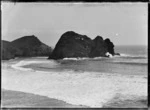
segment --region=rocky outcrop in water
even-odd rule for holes
[[[41,42],[36,36],[32,35],[33,36],[25,36],[15,40],[11,42],[6,41],[2,41],[2,60],[6,60],[11,59],[17,57],[27,57],[42,56],[48,56],[50,55],[52,51],[51,47],[48,46]]]
[[[102,40],[104,39],[100,36],[98,36],[93,40],[91,39],[85,35],[81,35],[72,31],[67,31],[69,32],[64,33],[59,40],[56,45],[52,53],[49,57],[49,59],[58,59],[67,58],[76,57],[74,58],[81,57],[97,57],[101,56],[103,57],[107,57],[106,53],[108,52],[112,54],[113,55],[115,54],[114,50],[114,46],[112,42],[108,39]]]

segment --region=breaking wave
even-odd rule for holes
[[[121,53],[120,55],[116,55],[109,57],[109,59],[114,58],[125,58],[138,59],[145,59],[148,57],[145,55],[133,55]],[[104,59],[108,59],[108,57],[96,57],[92,58],[86,57],[79,57],[77,58],[63,58],[63,60],[77,60],[75,61],[80,60],[91,60]]]
[[[57,64],[54,60],[40,61],[30,61],[26,60],[22,60],[17,63],[12,65],[11,66],[11,67],[18,70],[25,71],[34,70],[30,68],[25,68],[22,66],[24,66],[32,64],[41,64],[46,63],[50,65],[52,67],[56,66],[58,63]]]
[[[147,58],[147,55],[134,55],[121,53],[120,56],[121,57],[134,58]]]
[[[79,57],[77,58],[63,58],[63,60],[86,60],[91,58],[85,57],[81,58]]]

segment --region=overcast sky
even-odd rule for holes
[[[55,46],[60,37],[64,32],[69,31],[74,31],[80,34],[86,35],[92,39],[98,35],[103,36],[104,39],[109,38],[116,45],[147,45],[148,32],[147,27],[148,23],[147,22],[148,17],[147,12],[148,8],[147,3],[90,3],[34,3],[2,3],[2,39],[5,40],[11,41],[17,38],[28,35],[33,35],[37,36],[40,40],[50,46]]]

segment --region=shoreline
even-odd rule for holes
[[[1,108],[29,108],[29,107],[34,108],[86,108],[86,106],[74,105],[68,103],[64,101],[52,98],[51,98],[44,96],[34,94],[30,93],[23,92],[17,91],[15,91],[3,89],[1,91]]]
[[[30,93],[23,92],[10,90],[2,89],[1,94],[1,108],[91,108],[87,106],[77,105],[70,104],[64,101],[52,98],[46,97],[48,96],[43,96]],[[119,102],[117,100],[111,103],[103,104],[105,105],[101,108],[128,108],[127,104],[128,105],[130,105],[131,108],[147,108],[147,100],[135,100],[137,101],[135,104],[133,100],[127,100]],[[125,102],[126,104],[124,104]]]
[[[64,101],[56,98],[50,98],[54,95],[49,95],[49,97],[43,95],[46,95],[44,94],[39,95],[33,94],[37,92],[38,91],[36,91],[32,93],[31,90],[34,89],[35,86],[34,85],[30,85],[33,87],[29,87],[29,90],[25,92],[24,91],[24,89],[20,89],[24,83],[22,80],[17,80],[22,78],[23,75],[24,77],[24,81],[26,81],[25,79],[29,79],[32,75],[33,77],[31,78],[42,78],[40,77],[34,77],[34,74],[32,74],[35,71],[31,71],[31,74],[26,75],[27,74],[20,74],[20,70],[18,71],[17,72],[15,68],[14,71],[14,72],[10,70],[14,69],[9,67],[13,64],[17,64],[15,63],[19,61],[22,59],[18,59],[11,62],[11,61],[5,64],[3,69],[1,70],[4,70],[2,74],[5,76],[2,76],[6,79],[3,84],[5,84],[6,86],[2,86],[5,88],[6,87],[6,90],[4,89],[3,88],[1,92],[2,98],[1,103],[2,101],[2,103],[1,107],[4,108],[26,108],[90,108],[90,106],[86,106],[78,105],[68,104],[70,103],[65,102],[65,98],[68,97],[68,94],[65,96]],[[133,108],[145,108],[147,104],[147,100],[145,98],[133,100],[118,100],[118,98],[115,98],[104,104],[101,108],[124,108],[128,107]],[[49,85],[50,83],[52,87],[54,86],[49,80],[53,81],[53,79],[52,77],[55,76],[54,78],[59,78],[59,76],[61,76],[66,77],[62,75],[58,75],[45,74],[41,74],[45,76],[49,76],[48,82],[50,82]],[[13,89],[9,90],[13,85],[18,85],[18,87],[20,91],[17,91],[17,89]],[[7,87],[7,81],[10,77],[10,81],[12,81],[12,83],[10,83],[10,87]],[[21,72],[24,73],[28,73],[30,72],[24,71]],[[48,90],[49,92],[53,91],[53,87],[52,89]],[[10,75],[9,74],[9,73],[13,75],[12,73],[14,73],[14,77]],[[16,74],[18,78],[15,80],[11,80],[16,78]],[[132,81],[133,82],[132,86],[133,85],[137,83]],[[70,81],[67,86],[70,87]],[[21,83],[14,83],[16,81]],[[39,80],[41,81],[45,81],[45,79],[43,80]],[[127,84],[129,83],[125,83],[125,87]],[[63,94],[65,93],[63,92],[59,92]],[[44,90],[40,88],[39,90]],[[72,94],[73,96],[77,94]],[[42,73],[38,73],[39,75]],[[61,84],[59,80],[58,82]],[[23,92],[19,92],[22,90]],[[89,100],[89,98],[86,99]],[[9,86],[9,81],[8,84]],[[42,77],[44,78],[46,77]],[[62,79],[64,79],[63,77]],[[38,79],[37,81],[39,81]],[[118,84],[117,82],[116,84]],[[24,69],[24,66],[23,67]],[[76,79],[76,76],[75,77]],[[101,80],[100,81],[101,83]],[[37,83],[38,85],[38,82]]]

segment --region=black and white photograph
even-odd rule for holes
[[[140,2],[106,2],[96,3],[84,2],[30,2],[3,2],[1,4],[1,108],[148,108],[148,3]]]

